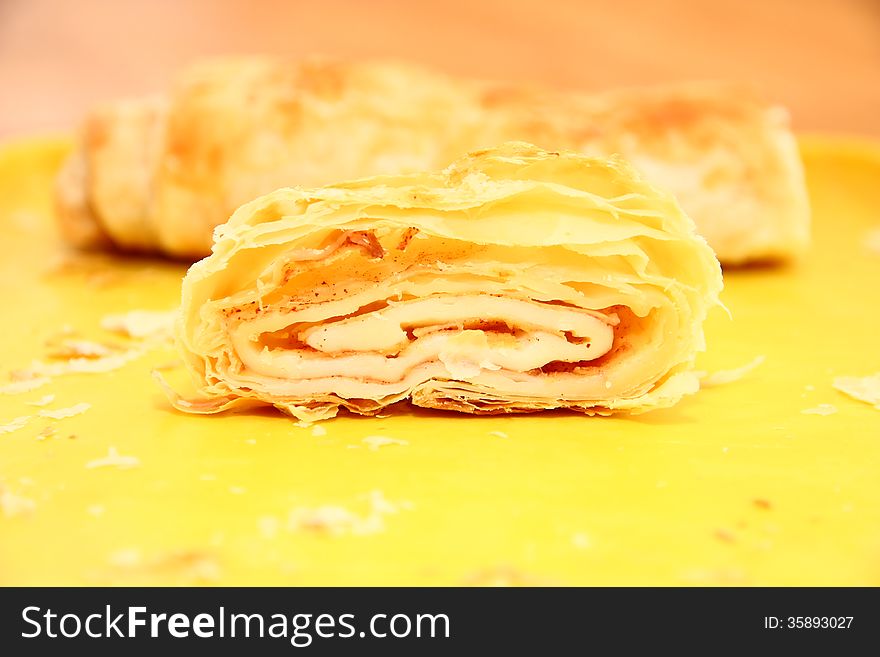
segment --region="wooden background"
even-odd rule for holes
[[[312,2],[269,0],[0,0],[0,138],[71,128],[89,105],[101,99],[162,89],[173,72],[189,60],[204,55],[244,52],[408,57],[450,72],[480,77],[537,82],[561,87],[591,89],[684,79],[729,79],[749,81],[791,108],[797,129],[880,136],[880,0],[427,0],[325,0]]]

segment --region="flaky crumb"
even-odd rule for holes
[[[72,417],[84,413],[91,408],[91,404],[84,402],[82,402],[70,407],[52,410],[40,410],[38,414],[42,417],[54,419],[62,419]]]
[[[311,432],[312,436],[317,437],[325,436],[327,433],[326,429],[322,426],[318,425],[312,426]]]
[[[291,531],[305,530],[337,536],[345,534],[362,535],[378,533],[385,529],[384,516],[397,513],[402,509],[412,509],[412,504],[408,502],[393,503],[386,499],[381,491],[373,490],[367,496],[369,507],[366,515],[361,515],[341,506],[333,505],[324,505],[314,508],[303,507],[295,509],[289,514],[287,528]]]
[[[764,355],[759,355],[747,364],[737,368],[726,370],[720,370],[712,373],[700,372],[696,372],[700,380],[700,386],[704,388],[728,384],[743,378],[753,370],[765,362],[766,358]]]
[[[79,358],[93,359],[106,357],[112,355],[118,349],[95,342],[83,340],[63,340],[60,344],[49,350],[48,354],[50,358],[61,360],[69,360]]]
[[[85,467],[89,469],[104,467],[116,467],[122,469],[132,468],[140,465],[140,460],[133,456],[120,455],[114,446],[108,447],[108,455],[91,461],[87,462]]]
[[[34,377],[15,380],[10,383],[0,386],[0,394],[13,395],[33,391],[49,383],[51,379],[41,376],[34,376]]]
[[[288,528],[293,531],[300,530],[307,530],[336,535],[344,534],[349,532],[355,534],[366,534],[378,532],[385,528],[380,516],[378,519],[371,516],[362,517],[343,507],[332,505],[323,505],[312,509],[302,508],[293,510],[288,519]]]
[[[508,434],[502,431],[490,431],[489,434],[491,436],[495,436],[495,437],[507,439],[509,436]]]
[[[814,407],[801,410],[801,413],[807,415],[815,415],[826,416],[834,414],[838,412],[838,410],[834,405],[823,403]]]
[[[19,416],[0,426],[0,435],[14,432],[23,428],[31,420],[32,416]]]
[[[27,402],[28,405],[40,407],[45,406],[53,402],[55,398],[55,394],[48,394],[38,400]]]
[[[95,358],[73,358],[62,362],[50,363],[35,361],[30,365],[30,371],[41,376],[52,377],[76,373],[103,373],[119,369],[129,362],[143,355],[144,353],[135,349],[108,356]]]
[[[186,580],[203,581],[217,581],[221,575],[220,565],[215,557],[211,554],[202,550],[175,550],[147,557],[143,554],[142,550],[136,547],[130,547],[117,550],[109,555],[108,562],[113,568],[149,576],[159,576],[166,579],[169,575],[182,577]]]
[[[393,514],[397,513],[401,510],[411,510],[414,505],[410,502],[405,500],[395,503],[387,500],[381,490],[372,490],[367,495],[367,499],[369,503],[371,513],[386,514]]]
[[[134,310],[123,314],[106,315],[101,321],[100,325],[105,330],[136,339],[153,338],[162,338],[172,336],[174,324],[178,311],[158,311]]]
[[[22,496],[14,494],[10,491],[4,488],[0,488],[0,508],[6,517],[13,517],[31,513],[36,509],[36,504],[32,499]]]
[[[855,399],[872,405],[878,410],[880,410],[880,371],[878,373],[862,377],[844,376],[834,378],[832,386],[839,391]]]
[[[384,446],[391,445],[400,445],[404,446],[409,444],[408,441],[379,435],[374,435],[363,438],[362,442],[366,444],[371,450],[375,451]]]

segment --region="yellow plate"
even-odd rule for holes
[[[110,373],[61,376],[33,392],[0,396],[0,426],[17,417],[32,416],[23,427],[0,436],[0,584],[274,584],[283,585],[400,584],[579,584],[880,585],[880,412],[831,389],[833,376],[880,371],[880,256],[865,247],[868,231],[880,227],[880,146],[815,137],[802,142],[815,217],[815,245],[798,266],[728,271],[723,299],[733,318],[720,311],[711,316],[702,370],[733,368],[763,355],[766,362],[739,382],[704,390],[672,409],[631,418],[592,418],[562,414],[492,418],[413,412],[380,419],[342,417],[323,424],[324,436],[271,412],[202,418],[171,412],[148,373],[175,356],[161,347]],[[166,310],[176,305],[183,266],[155,260],[76,255],[65,250],[51,224],[51,177],[68,148],[63,139],[8,144],[0,153],[0,303],[2,307],[0,363],[8,372],[56,351],[65,326],[87,340],[123,342],[99,327],[102,316],[134,309]],[[135,468],[90,467],[111,449],[139,461]],[[39,411],[70,407],[83,401],[92,405],[84,414],[57,420],[39,416]],[[801,413],[820,404],[832,404],[838,412],[826,416]],[[56,398],[45,407],[28,405],[50,393]],[[382,444],[369,436],[397,439],[407,444]]]

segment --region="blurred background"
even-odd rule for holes
[[[342,57],[389,56],[409,58],[454,74],[588,90],[687,79],[727,79],[752,82],[767,96],[790,107],[797,130],[880,136],[880,0],[351,0],[0,0],[0,138],[72,128],[86,109],[98,100],[162,90],[176,69],[197,57],[233,53],[321,54]]]

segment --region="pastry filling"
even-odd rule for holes
[[[608,395],[612,385],[598,365],[616,352],[626,351],[628,335],[644,322],[628,308],[621,305],[595,309],[586,307],[584,295],[565,285],[557,285],[567,299],[545,294],[532,294],[512,280],[504,261],[506,248],[434,239],[422,246],[414,228],[377,235],[370,231],[334,231],[313,247],[284,253],[262,274],[258,299],[221,299],[225,335],[216,351],[215,369],[224,371],[223,379],[239,388],[293,399],[321,393],[348,398],[372,398],[399,395],[430,379],[461,381],[513,395],[565,398],[600,398]]]

